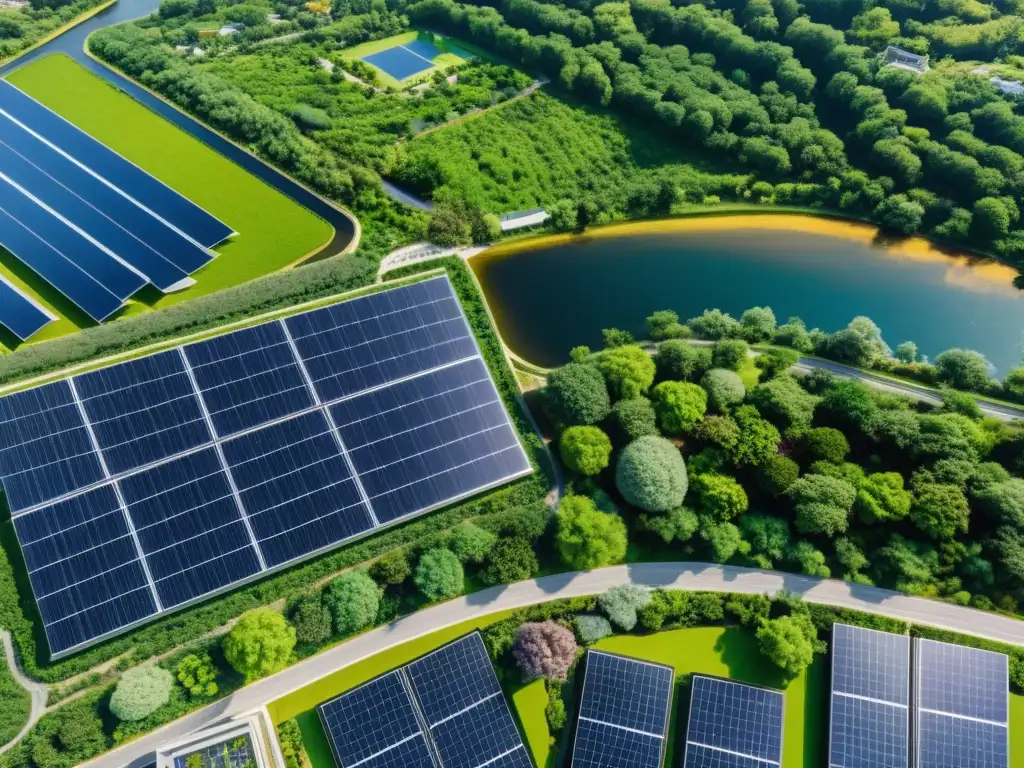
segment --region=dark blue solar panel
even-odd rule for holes
[[[348,766],[385,751],[406,739],[421,732],[410,696],[403,683],[401,671],[395,671],[376,679],[320,706],[320,715],[331,743],[334,754],[341,766]],[[423,738],[415,739],[423,744]]]
[[[832,694],[830,765],[836,768],[907,768],[909,753],[909,712],[906,707]]]
[[[215,427],[219,435],[224,436],[271,421],[315,405],[290,345],[280,323],[267,323],[183,347]]]
[[[833,631],[833,690],[854,695],[907,705],[909,701],[910,654],[910,637],[840,624],[835,624]]]
[[[157,466],[120,480],[121,490],[133,522],[163,607],[170,608],[260,572],[258,558],[215,450],[211,448]]]
[[[67,380],[53,383],[0,398],[0,470],[9,507],[13,513],[104,479],[103,471]]]
[[[917,737],[918,753],[917,765],[923,768],[1006,768],[1009,763],[1008,728],[1004,725],[999,725],[926,712],[919,712]]]
[[[664,740],[654,736],[636,733],[604,723],[581,719],[577,723],[572,762],[572,768],[657,768],[661,767]]]
[[[380,69],[397,80],[401,81],[416,74],[430,69],[434,66],[432,62],[401,46],[397,46],[361,58],[367,63]]]
[[[337,403],[329,408],[379,521],[388,522],[474,492],[528,471],[530,467],[484,364],[478,358]]]
[[[172,350],[76,376],[74,383],[110,472],[116,474],[155,462],[209,442],[213,439],[178,350]]]
[[[196,205],[34,100],[4,80],[0,85],[0,109],[45,138],[141,203],[161,217],[186,233],[204,246],[212,246],[227,238],[232,232],[230,228]]]
[[[107,485],[15,518],[14,524],[22,549],[51,652],[60,653],[156,613],[156,606],[122,509],[111,486]]]
[[[922,708],[1002,723],[1008,721],[1008,660],[1005,655],[978,649],[921,639],[917,647],[917,705]]]
[[[361,763],[359,768],[436,768],[435,762],[423,736],[419,735],[409,740],[396,745],[391,749]],[[348,764],[341,764],[343,768]]]
[[[486,768],[534,768],[533,764],[524,745],[510,752],[495,759],[487,764]]]
[[[438,278],[341,303],[290,318],[285,321],[322,401],[326,402],[477,354],[475,342],[446,278]]]
[[[591,651],[587,654],[584,690],[581,702],[580,716],[607,723],[659,735],[665,734],[674,676],[673,671],[669,668],[615,655]]]
[[[778,763],[781,759],[783,718],[783,693],[725,680],[694,675],[687,736],[687,741],[724,749],[744,755]]]
[[[444,768],[474,768],[502,755],[515,751],[524,751],[522,741],[500,689],[496,695],[480,702],[464,712],[452,715],[430,729]]]
[[[101,179],[0,113],[0,136],[5,145],[72,192],[106,217],[147,245],[153,254],[140,263],[131,262],[161,290],[172,289],[191,272],[211,261],[214,256],[196,243],[146,210],[137,202]]]
[[[372,521],[324,415],[316,411],[233,438],[222,445],[224,453],[268,567],[280,564],[332,545],[372,528]]]
[[[48,324],[54,321],[56,317],[19,289],[0,275],[0,324],[8,329],[20,340],[25,341]]]
[[[403,44],[402,47],[426,59],[432,60],[443,53],[433,44],[425,40],[415,40],[411,42]]]
[[[501,690],[480,636],[474,633],[427,655],[409,665],[407,670],[426,721],[432,725],[490,696],[501,697]]]
[[[729,753],[706,746],[691,743],[686,745],[684,768],[770,768],[771,764],[749,757]]]

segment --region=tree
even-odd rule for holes
[[[701,386],[706,390],[708,403],[713,410],[724,411],[742,402],[746,394],[743,382],[739,375],[733,371],[720,368],[716,368],[708,371],[701,380]]]
[[[774,425],[762,418],[755,407],[751,405],[743,405],[736,409],[733,417],[740,429],[740,437],[736,444],[726,450],[731,461],[738,466],[756,467],[762,465],[777,453],[777,447],[781,437]]]
[[[893,20],[890,10],[884,7],[874,7],[854,17],[851,24],[852,34],[855,40],[863,45],[879,48],[900,35],[900,24]]]
[[[222,646],[225,660],[249,682],[274,673],[287,666],[296,642],[296,633],[281,614],[270,608],[259,608],[244,614],[235,626],[223,639]]]
[[[457,556],[447,548],[439,547],[425,552],[421,557],[414,573],[414,582],[422,594],[431,602],[442,601],[462,594],[464,590],[464,574],[462,565]]]
[[[1007,524],[1024,531],[1024,479],[1016,478],[1008,478],[980,489],[975,493],[980,509],[990,517],[994,522]]]
[[[691,509],[682,506],[660,514],[641,514],[640,519],[643,528],[661,538],[664,543],[668,544],[676,541],[681,542],[688,541],[696,532],[699,526],[699,519],[697,513]]]
[[[598,615],[581,614],[577,616],[572,620],[579,640],[585,644],[590,644],[610,635],[614,632],[610,623],[605,617]]]
[[[632,334],[625,330],[612,328],[602,329],[602,338],[603,346],[609,349],[635,344],[635,340]]]
[[[218,693],[219,688],[215,680],[219,672],[206,652],[189,654],[180,660],[176,668],[176,675],[177,679],[184,689],[193,697],[212,697]]]
[[[889,522],[896,522],[905,518],[910,512],[913,496],[910,492],[904,489],[903,477],[897,472],[871,473],[859,484],[855,504],[855,509],[860,518],[866,523]]]
[[[793,678],[800,674],[813,660],[817,632],[808,614],[798,613],[771,619],[763,620],[757,630],[756,635],[761,653],[770,661],[784,671],[788,677]]]
[[[727,449],[736,445],[740,438],[740,429],[736,422],[729,415],[707,415],[694,426],[693,435],[699,440],[721,448]]]
[[[740,323],[728,314],[716,309],[707,310],[700,316],[691,319],[686,323],[697,338],[715,340],[726,338],[734,338],[740,335],[741,330]]]
[[[1007,236],[1016,217],[1012,217],[1007,205],[1001,199],[994,197],[984,197],[974,202],[971,225],[971,234],[983,241],[992,241]]]
[[[550,419],[558,425],[570,426],[596,424],[606,417],[610,409],[610,401],[604,378],[597,369],[589,365],[570,363],[551,372],[548,377],[548,382],[543,393],[543,404]]]
[[[625,557],[627,542],[625,522],[617,514],[602,512],[596,509],[590,498],[585,496],[570,496],[562,499],[555,516],[556,520],[554,542],[564,564],[574,570],[588,570],[621,561]]]
[[[562,433],[559,442],[559,450],[562,460],[569,469],[583,475],[597,475],[608,466],[612,445],[607,435],[595,426],[576,426],[569,428]]]
[[[167,703],[173,683],[173,678],[170,672],[155,665],[147,665],[128,670],[121,677],[111,697],[109,705],[110,710],[120,721],[135,721],[143,719]]]
[[[655,341],[684,338],[691,333],[688,328],[680,323],[678,314],[670,310],[663,310],[652,313],[646,320],[647,331],[650,338]]]
[[[937,459],[950,458],[974,461],[978,458],[979,450],[982,446],[982,434],[977,423],[959,413],[919,414],[918,419],[920,433],[914,447],[919,457]]]
[[[558,201],[548,208],[548,211],[551,216],[551,224],[557,231],[567,232],[576,230],[578,225],[577,212],[578,206],[575,201],[568,199],[563,199]]]
[[[659,384],[652,391],[653,404],[661,431],[667,434],[682,434],[690,431],[698,420],[704,415],[707,407],[707,393],[700,386],[686,382],[667,381]]]
[[[907,341],[897,345],[894,354],[897,360],[904,363],[909,364],[916,362],[919,358],[919,351],[917,345],[911,341]]]
[[[575,661],[577,652],[577,644],[572,631],[553,621],[549,620],[541,622],[526,622],[519,627],[512,649],[512,654],[524,676],[528,679],[540,678],[563,681],[567,679],[568,671]]]
[[[631,441],[646,435],[658,435],[655,410],[650,401],[644,397],[619,400],[612,409],[615,421],[620,431],[627,441]]]
[[[752,344],[769,340],[776,330],[776,318],[770,307],[753,307],[744,311],[740,319],[742,337]]]
[[[699,507],[705,514],[721,522],[729,521],[746,512],[749,504],[747,495],[742,486],[731,477],[715,473],[695,474],[690,483],[690,489],[697,497]]]
[[[836,464],[843,463],[850,449],[849,443],[843,433],[837,429],[826,427],[810,429],[805,438],[805,450],[810,462],[821,460]]]
[[[739,528],[731,522],[717,522],[710,518],[705,518],[700,524],[700,535],[707,543],[711,551],[711,559],[717,563],[727,563],[735,554],[746,554],[750,546],[743,539]]]
[[[984,417],[979,405],[974,396],[966,393],[951,389],[945,388],[940,393],[942,400],[942,410],[962,415],[972,420],[977,421]]]
[[[989,373],[989,365],[984,356],[973,350],[954,348],[940,353],[935,359],[934,363],[939,380],[957,389],[972,391],[982,391],[988,383]]]
[[[297,644],[315,647],[320,646],[328,640],[332,633],[332,617],[330,611],[323,601],[321,591],[315,591],[304,595],[297,601],[289,616],[290,622],[295,629]]]
[[[809,541],[803,540],[798,542],[790,549],[789,558],[799,564],[801,572],[807,575],[823,578],[831,578],[831,569],[828,567],[824,553],[819,550]]]
[[[535,553],[529,540],[520,536],[501,537],[489,553],[485,566],[479,575],[486,585],[508,584],[531,578],[539,571],[539,565]]]
[[[589,347],[585,345],[579,345],[571,348],[569,355],[571,362],[580,364],[584,364],[591,355],[591,351]]]
[[[884,225],[900,233],[909,235],[915,233],[920,229],[925,213],[924,207],[920,203],[910,200],[905,194],[895,194],[884,199],[875,209],[875,218]]]
[[[646,436],[633,441],[621,452],[616,469],[616,486],[628,503],[648,512],[660,512],[679,507],[682,503],[688,487],[686,467],[679,450],[669,441],[656,436]]]
[[[784,324],[778,327],[772,338],[772,343],[791,348],[799,352],[811,352],[814,348],[804,322],[798,317],[792,317]]]
[[[449,534],[446,545],[459,559],[461,563],[482,564],[497,541],[497,536],[489,531],[483,529],[469,521],[465,521],[454,527]]]
[[[932,538],[938,540],[949,540],[954,538],[957,533],[966,533],[968,529],[969,509],[968,502],[961,489],[952,485],[927,483],[915,487],[915,497],[910,512],[911,519],[920,530]]]
[[[712,365],[717,368],[735,371],[739,370],[747,358],[749,351],[749,347],[746,342],[740,339],[723,339],[716,342],[712,348]]]
[[[380,605],[381,589],[365,571],[348,571],[335,579],[327,586],[324,599],[334,619],[335,631],[340,635],[345,636],[357,633],[372,625],[376,619]]]
[[[637,612],[651,602],[652,596],[649,590],[632,584],[627,584],[610,588],[597,599],[601,609],[612,623],[626,631],[631,631],[636,624],[638,619]]]
[[[788,523],[784,520],[775,516],[754,513],[742,516],[740,526],[743,538],[750,543],[749,556],[752,562],[760,568],[773,569],[775,565],[786,558],[791,548],[791,536]]]
[[[657,372],[660,378],[679,381],[698,381],[704,373],[711,365],[711,353],[709,349],[695,346],[682,340],[670,340],[661,344],[654,358]]]
[[[849,522],[849,513],[856,497],[856,492],[853,486],[841,479],[820,475],[811,474],[800,478],[792,484],[786,493],[794,507],[796,526],[799,532],[811,534],[824,534],[831,537],[846,530]]]
[[[789,436],[799,435],[809,427],[820,398],[807,392],[791,375],[781,375],[757,386],[751,391],[749,399],[761,414]]]
[[[596,357],[596,366],[604,377],[609,390],[616,399],[628,399],[640,396],[648,390],[653,382],[655,374],[655,363],[643,349],[634,345],[626,345],[603,351]]]
[[[762,353],[755,358],[755,366],[764,373],[765,379],[771,379],[787,371],[799,361],[799,355],[795,350],[779,348]]]
[[[409,552],[404,548],[398,548],[387,552],[378,559],[370,566],[369,574],[377,583],[383,586],[397,586],[402,584],[411,576],[412,568],[409,559]]]
[[[758,485],[767,493],[773,496],[781,496],[798,479],[800,470],[797,462],[787,456],[775,455],[758,467],[757,473]]]

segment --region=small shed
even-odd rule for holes
[[[235,35],[243,29],[243,25],[236,23],[229,23],[221,26],[217,33],[219,37],[223,37]]]
[[[885,66],[892,66],[918,73],[924,73],[929,71],[928,59],[928,55],[919,55],[891,45],[886,48],[883,55],[885,62]]]
[[[542,224],[548,220],[550,216],[544,208],[536,208],[527,210],[507,213],[500,216],[500,227],[502,232],[505,232]]]

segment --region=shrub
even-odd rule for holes
[[[684,542],[690,539],[699,527],[699,519],[696,512],[682,505],[665,513],[639,515],[642,528],[658,536],[667,544],[676,541]]]
[[[736,408],[733,417],[740,429],[740,435],[735,445],[725,448],[729,457],[736,465],[756,467],[768,462],[777,452],[777,447],[781,437],[775,426],[760,416],[758,410],[749,404]]]
[[[939,354],[934,361],[939,381],[955,388],[971,391],[983,391],[988,382],[988,363],[984,356],[974,350],[956,349],[950,349]]]
[[[746,393],[742,379],[734,371],[720,368],[716,368],[707,372],[701,381],[701,385],[707,392],[708,405],[715,411],[723,411],[742,402]]]
[[[748,357],[749,347],[745,341],[737,339],[723,339],[715,343],[712,348],[712,363],[715,368],[733,371],[738,371]]]
[[[610,401],[607,388],[602,374],[595,368],[589,365],[570,363],[550,373],[543,394],[542,403],[549,418],[557,425],[566,426],[595,424],[605,418],[610,409]]]
[[[678,338],[685,338],[690,332],[686,326],[680,323],[678,314],[670,310],[663,310],[652,313],[646,320],[647,333],[649,338],[653,340],[660,340]]]
[[[281,614],[270,608],[260,608],[244,614],[232,630],[223,639],[222,644],[225,660],[249,682],[281,670],[289,663],[296,641],[296,633]]]
[[[527,679],[541,678],[564,681],[576,657],[577,647],[575,638],[570,630],[552,621],[525,623],[519,627],[512,652],[519,667]]]
[[[651,393],[661,432],[674,435],[688,433],[705,412],[707,407],[707,393],[700,386],[686,382],[666,381],[657,385]]]
[[[602,610],[611,622],[626,631],[632,630],[636,625],[638,618],[638,611],[646,606],[652,599],[650,591],[636,585],[628,584],[611,588],[599,597],[599,604]]]
[[[383,586],[396,586],[405,582],[411,574],[412,570],[407,549],[403,547],[389,551],[376,560],[369,568],[369,574],[377,583]]]
[[[731,477],[715,473],[705,473],[693,476],[690,485],[691,491],[696,495],[699,508],[707,515],[721,522],[730,521],[748,509],[748,497],[742,486]]]
[[[591,644],[605,637],[610,636],[613,632],[611,624],[604,616],[584,614],[575,617],[573,622],[578,637],[581,642],[585,644]]]
[[[127,670],[121,677],[110,699],[109,706],[111,713],[121,721],[135,721],[143,719],[167,703],[170,697],[173,678],[170,672],[155,665],[148,665]]]
[[[728,314],[717,309],[705,310],[703,314],[695,318],[690,319],[687,324],[693,333],[700,338],[714,340],[739,336],[741,331],[740,323]]]
[[[653,382],[656,368],[654,362],[644,349],[630,344],[603,351],[597,357],[595,363],[607,383],[609,391],[614,395],[615,399],[628,399],[640,396],[648,390]]]
[[[849,514],[856,496],[856,491],[850,483],[837,478],[811,474],[800,478],[792,484],[786,493],[792,502],[796,515],[796,527],[803,533],[823,533],[829,536],[833,536],[846,530],[849,523]]]
[[[512,583],[532,578],[539,570],[539,565],[532,546],[529,540],[521,537],[501,538],[492,549],[480,575],[485,584],[491,585]]]
[[[176,675],[177,679],[184,689],[193,697],[212,697],[218,693],[219,688],[215,680],[219,672],[207,653],[187,654],[178,664],[176,668]]]
[[[330,638],[332,631],[332,619],[331,612],[325,604],[321,592],[317,590],[301,597],[295,605],[289,617],[290,621],[296,632],[296,642],[301,645],[316,647],[320,646]]]
[[[821,460],[836,464],[842,463],[849,452],[850,446],[844,434],[837,429],[825,427],[811,429],[807,434],[805,440],[805,448],[810,462]]]
[[[463,563],[479,564],[483,562],[497,541],[496,535],[470,522],[466,521],[453,528],[448,537],[447,546],[459,559]]]
[[[414,575],[414,582],[423,595],[432,602],[448,599],[464,593],[464,574],[462,565],[457,556],[449,549],[439,547],[424,553],[421,557]]]
[[[596,427],[590,426],[574,426],[562,433],[559,443],[559,450],[562,460],[569,469],[584,475],[597,475],[608,466],[612,445],[606,434]]]
[[[301,730],[296,720],[290,719],[278,725],[278,738],[285,763],[285,768],[309,768],[310,762],[304,746]]]
[[[654,358],[658,376],[663,379],[681,381],[697,381],[711,366],[711,350],[703,347],[697,347],[682,340],[671,340],[663,343],[659,346]]]
[[[640,438],[627,446],[620,455],[616,469],[616,487],[629,503],[648,512],[666,511],[681,505],[687,490],[687,476],[685,464],[679,451],[671,442],[659,437],[649,436]]]
[[[340,635],[345,636],[357,633],[370,626],[374,623],[379,609],[381,590],[373,580],[364,570],[345,572],[330,583],[325,593],[325,601],[334,619],[334,629]]]
[[[778,348],[759,354],[755,360],[755,366],[764,373],[764,378],[771,379],[787,371],[799,361],[799,354],[792,349]]]
[[[782,670],[790,678],[795,677],[807,667],[813,660],[817,632],[808,614],[795,614],[762,621],[755,634],[762,654]]]
[[[567,715],[566,708],[561,693],[561,687],[549,686],[548,693],[549,697],[545,712],[545,716],[548,723],[549,730],[552,732],[558,732],[566,725],[567,719]]]
[[[643,436],[658,434],[655,412],[653,406],[647,398],[641,397],[622,400],[616,403],[612,410],[616,424],[627,442]]]
[[[786,456],[775,455],[757,469],[758,485],[766,492],[773,496],[781,496],[799,477],[799,466],[796,461]]]
[[[569,496],[561,500],[556,516],[555,545],[565,565],[575,570],[587,570],[620,561],[625,557],[627,542],[626,525],[618,514],[602,512],[596,509],[591,499],[585,496]]]

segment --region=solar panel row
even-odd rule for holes
[[[20,290],[0,274],[0,324],[8,329],[20,340],[26,340],[51,322],[58,318]]]
[[[501,768],[531,768],[531,762],[500,687],[479,633],[474,633],[317,707],[337,763],[342,768],[366,765],[372,768],[479,768],[494,766]]]
[[[0,244],[94,320],[102,321],[118,310],[131,295],[150,282],[164,293],[185,287],[193,281],[187,276],[214,258],[209,248],[232,234],[230,229],[201,209],[5,81],[0,81]],[[19,314],[0,304],[0,322],[17,334],[25,329]]]
[[[598,651],[588,650],[572,762],[573,768],[625,768],[629,766],[655,768],[662,765],[675,672],[669,667]]]
[[[373,530],[528,473],[531,469],[446,277],[442,276],[91,372],[0,398],[0,473],[18,535],[47,554],[30,573],[52,654],[60,656],[116,631]],[[118,521],[93,530],[88,557],[78,558],[63,522],[71,509],[90,526],[96,520]],[[44,569],[57,567],[69,586],[107,578],[110,594],[76,589],[54,602]],[[126,595],[148,586],[149,600],[138,594],[114,615],[107,610],[120,582]],[[131,578],[106,575],[112,562],[130,564]],[[329,343],[316,338],[316,327],[324,327]],[[118,552],[119,561],[104,559],[107,549]],[[320,379],[309,376],[311,360]]]
[[[685,768],[720,766],[734,768],[778,766],[781,762],[782,750],[784,697],[781,692],[724,679],[695,675],[692,679],[691,699],[684,760]]]

